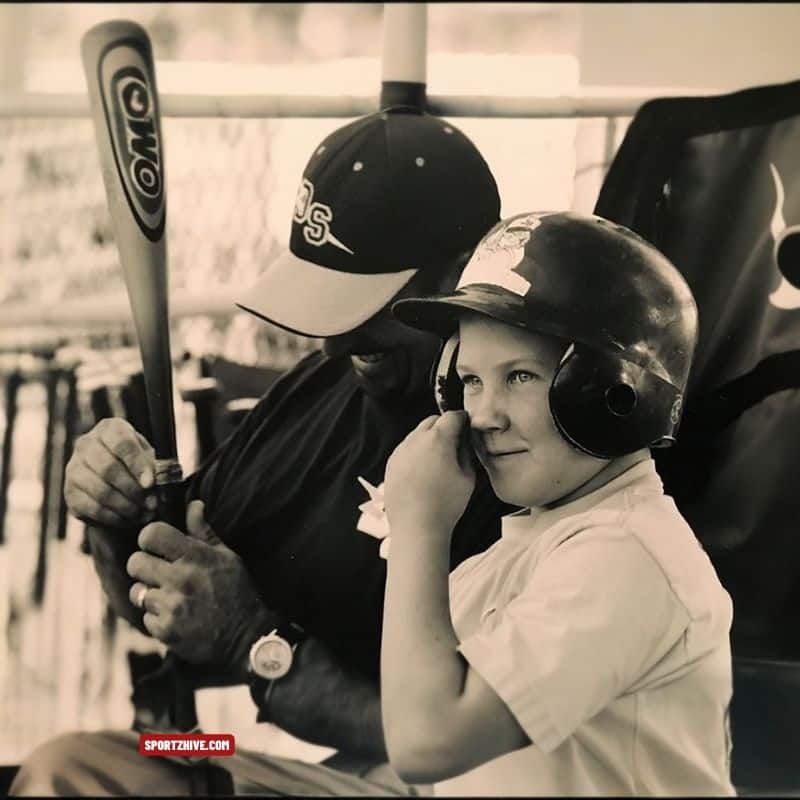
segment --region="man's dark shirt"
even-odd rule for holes
[[[343,663],[377,679],[386,563],[378,554],[380,540],[358,530],[359,506],[370,498],[357,479],[360,475],[376,487],[384,480],[385,464],[394,449],[420,420],[435,412],[432,394],[390,405],[366,395],[356,382],[348,357],[331,358],[315,351],[275,383],[239,427],[189,480],[189,497],[205,500],[207,521],[224,542],[241,555],[268,607],[283,613],[326,642]],[[478,487],[453,536],[452,566],[486,548],[500,536],[499,516],[506,510],[493,494],[483,471],[478,467]]]

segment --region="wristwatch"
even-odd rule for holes
[[[249,657],[249,674],[250,694],[259,711],[257,721],[265,721],[264,712],[275,681],[285,676],[291,670],[295,650],[307,635],[303,628],[295,623],[282,623],[268,634],[257,639],[250,648]]]

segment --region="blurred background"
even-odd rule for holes
[[[17,763],[36,743],[63,730],[131,725],[129,653],[154,650],[152,643],[109,615],[83,543],[83,525],[66,514],[61,497],[63,470],[74,438],[104,416],[141,414],[138,356],[107,209],[89,116],[59,113],[59,102],[86,92],[79,51],[81,34],[103,19],[126,18],[144,24],[153,42],[159,93],[194,95],[310,95],[376,97],[380,88],[382,3],[74,3],[0,4],[0,408],[0,765]],[[297,183],[312,148],[344,119],[204,117],[167,117],[162,121],[167,181],[169,259],[179,456],[188,472],[278,373],[316,345],[237,312],[233,304],[287,243]],[[428,95],[639,98],[722,91],[797,79],[798,4],[433,3],[428,6]],[[535,209],[571,208],[588,212],[631,116],[571,116],[560,118],[453,118],[481,149],[499,182],[504,215]],[[235,731],[243,747],[254,716],[248,696],[205,692],[200,711],[205,730]],[[276,741],[294,753],[295,744],[273,732]],[[264,725],[251,732],[264,747]]]

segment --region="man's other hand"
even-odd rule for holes
[[[140,550],[131,556],[127,565],[128,574],[136,581],[130,589],[131,602],[140,594],[140,585],[149,587],[144,599],[144,625],[151,634],[165,644],[177,655],[194,664],[217,664],[223,666],[242,682],[246,680],[247,655],[251,644],[269,626],[269,616],[240,557],[220,540],[205,520],[203,502],[195,500],[187,508],[187,535],[164,522],[153,522],[144,527],[139,536]]]
[[[102,420],[90,431],[77,439],[65,472],[64,497],[71,513],[85,522],[105,527],[121,527],[144,523],[153,518],[156,506],[156,496],[150,491],[154,484],[154,470],[155,456],[152,446],[128,422],[120,418],[108,418]]]

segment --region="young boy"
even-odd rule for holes
[[[733,606],[700,545],[661,485],[648,449],[673,441],[697,335],[697,310],[690,292],[678,272],[659,252],[631,232],[600,218],[559,213],[520,215],[499,223],[479,244],[453,295],[396,302],[393,311],[407,324],[460,338],[455,364],[465,409],[425,419],[395,450],[386,468],[385,505],[391,532],[381,665],[383,722],[390,762],[405,781],[434,784],[437,795],[730,795],[728,713],[732,687],[729,635]],[[500,499],[522,510],[504,518],[501,540],[448,575],[450,535],[471,494],[475,475],[470,444]],[[438,398],[458,407],[458,390],[439,377]]]

